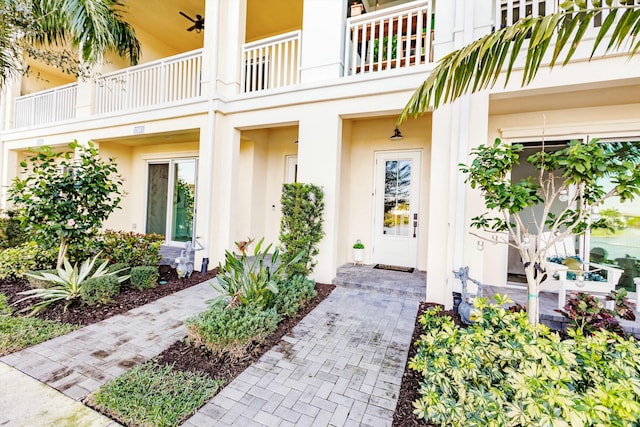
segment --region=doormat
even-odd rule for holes
[[[415,268],[409,267],[405,267],[390,265],[381,264],[377,264],[372,268],[376,269],[389,270],[402,272],[413,273],[414,269]]]

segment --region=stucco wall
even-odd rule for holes
[[[353,261],[351,248],[358,238],[365,244],[365,263],[370,263],[373,243],[375,156],[376,152],[388,151],[419,150],[422,155],[418,241],[418,268],[422,270],[426,269],[426,252],[429,194],[428,172],[430,163],[431,129],[430,114],[420,119],[410,120],[399,126],[405,139],[390,142],[389,137],[393,133],[396,117],[392,116],[352,120],[344,133],[351,135],[346,147],[350,147],[348,155],[343,158],[343,171],[346,175],[341,188],[343,203],[340,210],[340,224],[342,224],[339,240],[338,265]]]

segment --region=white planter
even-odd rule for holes
[[[354,263],[362,263],[364,259],[364,249],[357,249],[353,248]]]

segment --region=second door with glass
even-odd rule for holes
[[[192,241],[195,216],[195,204],[197,165],[197,158],[175,159],[163,161],[148,162],[147,198],[146,233],[155,233],[164,235],[168,244],[180,244],[188,241]]]
[[[421,153],[417,151],[397,151],[395,152],[382,152],[376,153],[376,176],[374,212],[374,232],[373,263],[407,267],[417,267],[419,211],[420,179]]]

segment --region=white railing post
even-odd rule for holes
[[[39,126],[72,119],[75,118],[75,113],[77,89],[77,83],[73,83],[33,94],[17,97],[14,102],[14,128]]]
[[[345,75],[349,75],[393,69],[410,67],[432,61],[431,24],[431,15],[433,11],[431,0],[412,2],[370,13],[348,18],[344,53]]]
[[[299,30],[244,44],[242,48],[241,85],[241,91],[245,93],[283,87],[296,84],[300,81],[301,58],[301,32]]]
[[[107,74],[98,80],[96,97],[99,101],[96,110],[96,114],[103,114],[142,108],[189,100],[200,96],[202,49],[196,50]]]

